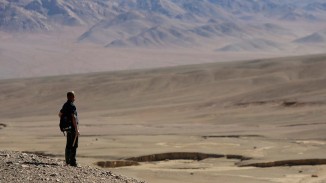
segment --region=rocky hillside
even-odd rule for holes
[[[14,1],[4,0],[0,0],[0,29],[7,31],[31,32],[49,30],[54,30],[58,26],[66,25],[68,26],[89,25],[93,24],[97,22],[105,17],[105,15],[110,15],[111,11],[111,8],[109,8],[110,3],[99,0],[97,1],[76,1],[70,0],[66,1],[60,0],[20,0]]]
[[[271,34],[275,34],[275,31],[269,28],[266,31],[263,27],[262,22],[273,22],[272,27],[278,27],[283,30],[277,32],[277,36],[287,35],[292,26],[284,26],[284,22],[303,22],[307,23],[316,22],[316,24],[326,21],[326,3],[322,0],[288,0],[284,1],[276,0],[262,0],[258,1],[250,0],[180,0],[176,1],[172,0],[85,0],[78,1],[70,0],[17,0],[13,1],[5,0],[0,0],[0,30],[18,32],[16,31],[31,32],[39,31],[58,30],[62,26],[85,26],[90,28],[77,38],[79,42],[91,42],[107,47],[141,47],[180,46],[187,47],[201,44],[215,38],[244,39],[251,39],[259,37],[265,37]],[[282,26],[278,25],[279,22],[283,22]]]
[[[87,166],[87,167],[82,166],[77,168],[69,166],[65,166],[63,161],[42,156],[38,155],[16,152],[4,151],[0,151],[0,170],[1,174],[0,179],[0,183],[23,182],[31,182],[35,183],[52,182],[58,183],[59,182],[73,182],[88,183],[93,182],[100,183],[145,183],[134,179],[124,177],[117,175],[115,175],[111,172],[98,169]]]

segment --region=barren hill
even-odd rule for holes
[[[251,39],[253,40],[248,40],[240,42],[241,43],[236,43],[229,45],[226,46],[217,50],[218,51],[278,51],[283,50],[281,49],[285,47],[280,43],[274,42],[269,40],[261,39]]]
[[[326,43],[326,31],[321,31],[314,33],[299,39],[298,39],[293,42],[296,42],[302,44],[308,43],[309,44],[315,44]]]
[[[59,105],[62,97],[62,90],[75,90],[78,94],[81,110],[91,111],[117,109],[126,109],[154,107],[163,111],[169,111],[182,106],[186,107],[190,111],[205,110],[209,108],[218,108],[228,105],[237,105],[243,103],[253,103],[263,101],[267,103],[280,102],[291,100],[303,102],[324,102],[315,100],[323,97],[323,92],[324,85],[320,85],[324,80],[325,75],[322,69],[326,63],[324,55],[288,57],[276,59],[271,59],[224,63],[218,63],[184,66],[158,69],[112,72],[42,78],[20,79],[0,80],[0,87],[3,101],[11,105],[10,109],[4,106],[0,112],[1,116],[22,116],[45,115]],[[307,92],[297,93],[298,87]],[[30,107],[20,106],[22,102]],[[163,107],[168,104],[172,106],[169,108]]]

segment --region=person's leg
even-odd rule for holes
[[[72,149],[72,145],[73,143],[74,137],[71,137],[74,135],[70,132],[67,132],[67,139],[65,151],[65,158],[66,164],[70,164],[71,160]]]
[[[76,154],[78,146],[78,137],[77,135],[76,140],[74,146],[72,146],[74,144],[72,142],[71,148],[72,147],[71,149],[70,160],[70,165],[73,166],[77,166],[76,158]],[[72,141],[74,141],[76,133],[77,132],[73,132],[72,135]]]

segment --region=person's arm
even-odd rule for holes
[[[63,113],[61,112],[60,111],[58,115],[61,119],[61,117]]]
[[[80,134],[79,133],[78,126],[76,120],[76,118],[74,114],[72,114],[72,119],[73,127],[74,127],[76,132],[79,137]]]

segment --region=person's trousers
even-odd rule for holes
[[[72,132],[67,132],[67,139],[65,151],[65,160],[67,164],[72,165],[76,165],[76,153],[78,146],[78,136],[76,137],[76,133],[77,132],[70,131]],[[73,146],[73,143],[75,139],[75,136],[76,138],[75,144]]]

